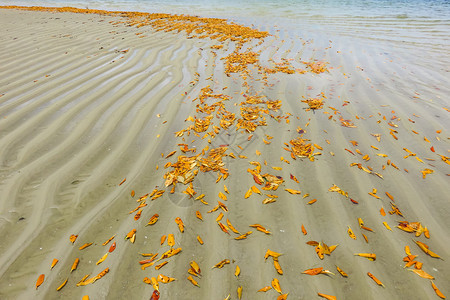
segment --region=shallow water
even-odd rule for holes
[[[251,0],[210,1],[202,0],[177,0],[173,1],[149,0],[85,1],[35,0],[10,1],[0,0],[0,5],[15,5],[70,6],[95,9],[173,13],[225,18],[249,25],[254,24],[274,33],[274,25],[278,25],[292,32],[299,33],[306,36],[308,31],[314,30],[323,34],[325,38],[330,39],[336,36],[349,36],[355,38],[360,38],[378,42],[382,41],[393,42],[395,46],[408,47],[418,47],[425,51],[436,52],[446,63],[450,54],[450,1],[441,0],[436,1],[368,0],[351,0],[347,1],[327,0],[312,1],[308,0],[293,0],[281,1],[265,0],[261,1]]]

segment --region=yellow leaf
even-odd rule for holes
[[[336,267],[338,272],[344,277],[348,277],[347,273],[345,273],[342,269],[337,266]]]
[[[376,254],[372,253],[356,253],[353,255],[361,256],[359,257],[364,257],[368,259],[373,261],[376,260]]]
[[[347,229],[348,234],[352,239],[356,240],[356,236],[355,235],[349,226],[348,227],[348,231]]]
[[[58,287],[56,290],[58,291],[62,289],[67,283],[68,282],[68,278],[59,286]]]
[[[273,288],[279,293],[281,294],[282,292],[281,293],[281,288],[279,282],[280,281],[276,278],[274,278],[271,283]]]
[[[108,252],[102,256],[103,257],[99,259],[96,263],[96,265],[98,265],[104,261],[107,257],[108,256]]]
[[[219,194],[218,194],[220,199],[224,200],[222,201],[227,201],[227,199],[226,195],[221,192],[219,192]]]
[[[301,194],[301,191],[287,188],[288,189],[284,189],[291,194]]]
[[[251,189],[254,193],[262,194],[261,193],[261,192],[256,186],[252,186]]]
[[[246,192],[246,193],[244,197],[245,199],[249,198],[252,194],[253,192],[251,188]]]
[[[237,277],[240,275],[240,268],[237,264],[236,267],[234,275]]]
[[[194,285],[198,287],[200,286],[198,285],[197,281],[196,281],[191,277],[193,276],[188,276],[188,278],[187,279]]]

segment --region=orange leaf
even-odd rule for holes
[[[288,189],[284,189],[291,194],[301,194],[301,191],[287,188]]]
[[[193,276],[188,276],[188,278],[187,279],[194,285],[198,287],[200,286],[198,285],[197,281],[196,281],[191,277]]]
[[[338,272],[344,277],[348,277],[347,273],[345,273],[342,269],[337,266],[336,267]]]
[[[433,276],[424,271],[420,269],[408,269],[411,271],[415,273],[421,277],[427,279],[433,280],[434,278]]]
[[[184,224],[181,219],[182,218],[177,217],[175,220],[175,221],[177,224],[181,233],[185,232],[184,231]]]
[[[306,203],[309,205],[310,205],[316,202],[317,200],[318,199],[314,199]]]
[[[110,253],[114,251],[116,247],[116,242],[112,242],[114,243],[110,246],[109,251]]]
[[[36,289],[44,282],[45,276],[46,275],[43,274],[39,275],[39,276],[36,282]]]
[[[71,268],[71,271],[70,272],[74,271],[74,269],[75,271],[78,265],[80,260],[78,259],[80,258],[76,258]]]
[[[303,224],[301,226],[302,233],[305,235],[307,235],[307,232]]]
[[[68,281],[68,277],[56,290],[58,291],[62,289],[67,283]]]
[[[328,300],[337,300],[337,297],[335,296],[328,295],[320,293],[318,293],[318,297],[319,296]]]
[[[437,295],[438,296],[442,299],[445,299],[446,298],[443,294],[436,286],[433,282],[432,280],[431,283],[433,289]]]
[[[72,234],[69,239],[72,243],[73,244],[76,240],[78,236],[79,235],[74,235]]]
[[[58,263],[58,259],[53,259],[51,266],[51,268],[52,270],[54,266]]]
[[[323,269],[324,268],[320,267],[318,268],[314,268],[306,270],[303,272],[302,272],[303,274],[312,275],[317,275],[321,273]]]
[[[383,283],[379,280],[372,274],[369,272],[368,271],[367,275],[376,282],[379,286],[383,286],[384,287]]]
[[[80,247],[79,246],[79,250],[82,250],[92,245],[94,243],[86,243]]]

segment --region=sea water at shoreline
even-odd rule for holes
[[[49,6],[70,6],[82,8],[129,11],[158,12],[225,18],[243,23],[265,24],[270,29],[272,24],[280,24],[293,28],[301,28],[306,31],[311,30],[321,31],[325,33],[380,40],[392,41],[412,45],[420,45],[433,50],[450,52],[450,1],[442,0],[433,1],[417,0],[413,1],[397,0],[392,1],[384,0],[351,0],[347,1],[327,0],[288,0],[282,1],[264,0],[260,1],[252,0],[207,1],[203,0],[174,0],[170,1],[154,0],[130,0],[104,1],[98,0],[92,1],[28,0],[14,1],[0,0],[0,5]]]
[[[283,1],[263,0],[231,0],[227,1],[185,0],[164,1],[160,0],[106,0],[84,1],[39,0],[22,0],[16,1],[0,0],[0,5],[14,5],[59,7],[68,6],[80,8],[98,9],[114,11],[136,11],[143,12],[181,14],[223,18],[262,30],[286,40],[314,41],[316,46],[324,47],[331,42],[338,41],[342,44],[352,44],[355,50],[372,49],[380,55],[385,55],[405,66],[416,65],[423,71],[431,71],[428,85],[437,86],[448,80],[450,60],[450,1],[444,0],[431,1],[419,0],[412,1],[396,0],[350,0],[346,1],[328,0],[287,0]]]

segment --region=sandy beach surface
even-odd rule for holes
[[[448,52],[425,57],[409,46],[394,49],[388,44],[345,38],[324,40],[310,32],[308,37],[292,37],[282,28],[275,34],[241,28],[235,41],[213,35],[218,23],[209,24],[213,31],[187,32],[195,20],[181,20],[177,29],[167,32],[137,16],[0,9],[0,299],[83,299],[149,299],[158,287],[161,299],[276,299],[387,299],[440,299],[432,284],[444,295],[450,296],[449,145],[449,98]]]

